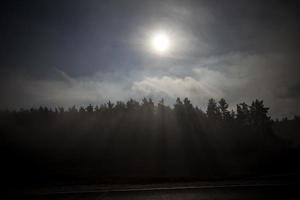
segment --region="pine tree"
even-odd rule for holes
[[[211,119],[216,120],[221,119],[221,114],[218,106],[217,105],[216,101],[212,98],[210,99],[209,99],[206,113],[207,113],[208,118]]]
[[[232,117],[230,117],[230,112],[228,110],[229,105],[227,103],[224,98],[221,98],[219,102],[218,101],[219,105],[218,108],[219,108],[222,121],[223,120],[228,120]]]

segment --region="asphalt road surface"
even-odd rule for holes
[[[69,190],[65,190],[45,192],[35,192],[28,194],[14,194],[10,197],[21,199],[37,199],[50,200],[54,199],[63,200],[113,200],[163,200],[175,200],[179,199],[190,200],[213,200],[252,199],[300,199],[300,185],[295,183],[291,184],[283,184],[277,183],[275,184],[237,184],[215,185],[210,185],[168,186],[168,185],[157,187],[148,187],[108,189]]]

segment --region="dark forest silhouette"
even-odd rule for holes
[[[290,141],[281,136],[283,132],[299,132],[299,116],[291,120],[286,119],[274,121],[268,115],[269,108],[265,107],[263,101],[255,100],[249,105],[243,103],[236,105],[235,111],[229,110],[227,102],[223,99],[218,101],[210,99],[205,111],[192,105],[188,98],[183,99],[177,98],[176,102],[173,107],[165,105],[163,99],[156,104],[150,99],[144,98],[141,102],[131,99],[126,102],[106,103],[99,106],[73,107],[66,110],[62,107],[52,109],[45,107],[0,112],[0,122],[2,162],[1,171],[5,182],[14,182],[18,178],[18,183],[27,182],[37,183],[62,182],[77,182],[84,181],[99,182],[110,179],[149,178],[193,178],[205,180],[255,176],[268,174],[291,173],[299,171],[299,148],[292,145]]]

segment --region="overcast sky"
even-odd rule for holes
[[[1,91],[0,108],[36,107],[40,105],[57,106],[85,105],[90,103],[99,104],[109,100],[126,100],[131,97],[140,99],[144,96],[156,99],[163,98],[172,105],[177,97],[189,97],[193,103],[204,109],[208,99],[212,97],[218,99],[223,97],[233,106],[241,102],[249,103],[256,98],[263,99],[270,110],[273,117],[300,115],[299,43],[300,27],[299,5],[290,1],[261,1],[251,0],[247,1],[177,0],[139,1],[61,0],[13,1],[1,2],[0,39],[0,87]],[[170,39],[170,48],[167,54],[159,55],[148,45],[152,34],[158,31],[164,31]]]

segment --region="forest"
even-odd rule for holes
[[[173,106],[166,106],[163,99],[156,103],[150,98],[145,98],[140,101],[131,99],[126,102],[119,101],[114,103],[110,101],[101,105],[81,107],[74,106],[67,109],[61,107],[53,108],[41,107],[14,111],[4,110],[0,111],[0,131],[1,165],[2,181],[9,185],[27,184],[48,185],[46,184],[121,182],[139,180],[174,180],[178,179],[187,180],[218,180],[261,176],[279,174],[298,173],[300,168],[298,160],[300,155],[299,145],[293,143],[293,140],[284,136],[299,134],[300,117],[296,116],[292,119],[273,120],[269,115],[269,108],[265,106],[263,100],[253,100],[250,105],[243,103],[238,104],[233,110],[229,110],[229,105],[223,98],[219,100],[209,99],[206,110],[202,110],[192,104],[188,98],[182,99],[178,98]]]

